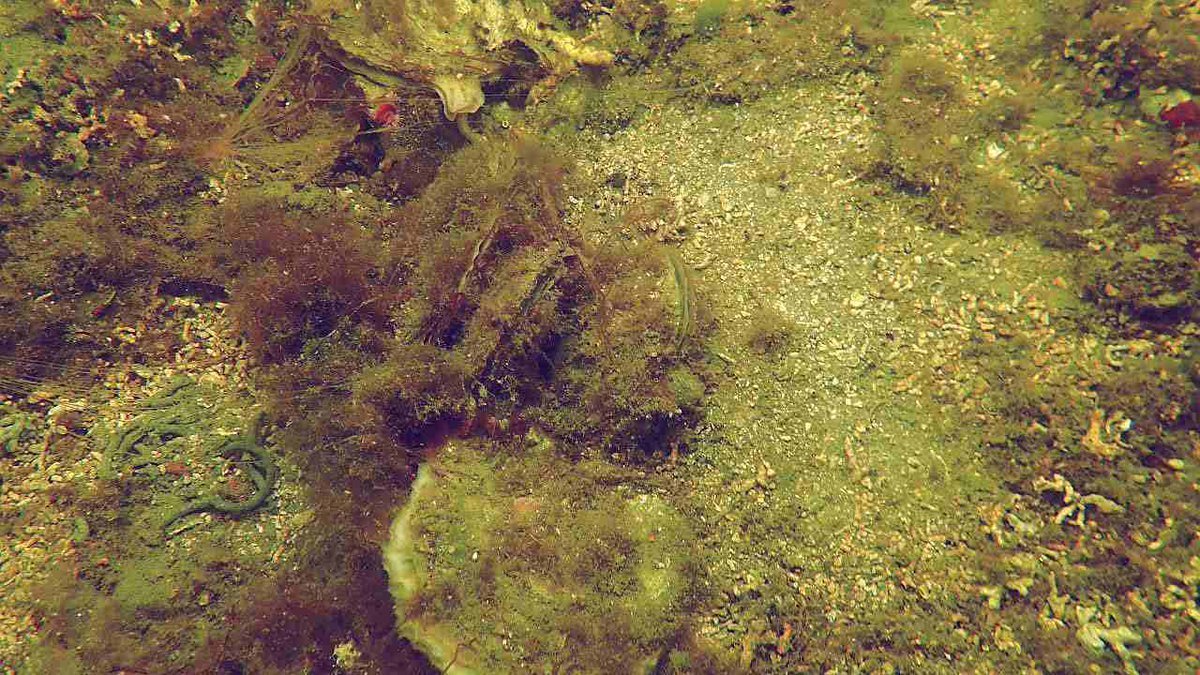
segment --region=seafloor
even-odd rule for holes
[[[1194,0],[309,0],[4,0],[0,23],[0,673],[1195,673],[1200,671],[1200,171],[1200,5]]]

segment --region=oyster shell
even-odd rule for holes
[[[591,47],[570,35],[553,28],[551,14],[542,0],[314,0],[309,11],[325,28],[327,51],[356,76],[369,96],[379,96],[417,81],[436,90],[447,118],[452,120],[480,109],[484,103],[483,83],[521,64],[543,89],[581,66],[602,67],[612,64],[612,53]]]

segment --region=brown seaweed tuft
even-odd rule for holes
[[[385,317],[392,294],[378,283],[381,261],[374,239],[357,224],[336,216],[304,216],[290,213],[277,201],[250,198],[227,207],[220,216],[219,237],[222,242],[223,254],[237,279],[232,285],[231,311],[256,353],[272,362],[298,355],[308,340],[328,335],[340,326],[364,321],[380,323]]]

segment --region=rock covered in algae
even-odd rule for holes
[[[690,531],[683,517],[661,497],[630,487],[613,487],[611,468],[600,463],[574,463],[535,449],[519,457],[489,455],[483,447],[461,442],[447,446],[433,463],[422,466],[407,504],[394,521],[384,553],[402,635],[419,647],[437,668],[453,673],[534,672],[650,672],[680,631],[694,576]]]
[[[450,119],[477,111],[484,102],[482,83],[516,65],[536,66],[546,81],[553,81],[581,66],[608,66],[614,57],[608,52],[590,47],[570,35],[552,27],[552,16],[542,0],[314,0],[310,9],[324,25],[328,40],[338,52],[337,58],[358,77],[369,95],[384,95],[388,90],[418,82],[434,88],[442,100],[444,114]],[[535,64],[527,63],[529,53],[537,59]]]

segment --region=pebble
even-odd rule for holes
[[[860,292],[853,292],[850,296],[848,302],[849,306],[854,309],[862,308],[866,304],[867,300],[866,295]]]

